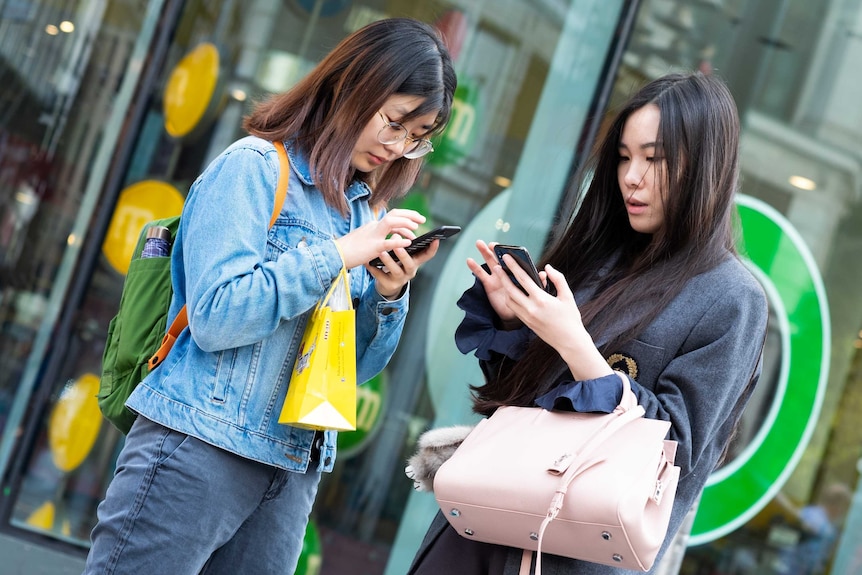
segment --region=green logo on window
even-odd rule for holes
[[[691,534],[690,545],[706,543],[727,534],[747,522],[773,498],[795,468],[816,424],[827,382],[831,330],[825,289],[817,267],[805,243],[787,219],[770,206],[755,198],[740,195],[737,202],[742,225],[743,245],[740,250],[748,259],[769,297],[781,340],[781,360],[776,391],[770,411],[754,439],[737,458],[711,476],[702,497]]]

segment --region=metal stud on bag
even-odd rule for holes
[[[531,532],[530,535],[530,539],[534,541],[538,541],[539,538],[538,533],[534,532]]]
[[[604,530],[601,534],[601,536],[604,540],[608,541],[611,540],[612,536],[609,532],[605,531]]]
[[[451,517],[452,516],[455,517],[459,517],[461,514],[460,510],[456,508],[452,508],[449,513]]]
[[[622,562],[623,559],[621,555],[619,554],[614,554],[612,557],[615,562]]]
[[[470,536],[474,535],[474,531],[472,529],[468,528],[464,530],[464,532],[465,534]]]

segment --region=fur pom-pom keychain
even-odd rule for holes
[[[443,463],[447,461],[471,431],[474,426],[453,426],[428,430],[420,436],[417,445],[417,451],[408,459],[405,474],[414,481],[414,489],[421,491],[433,492],[433,482],[436,472]]]

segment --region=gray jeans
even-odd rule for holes
[[[235,575],[239,573],[293,574],[299,558],[306,527],[320,478],[319,472],[294,473],[245,459],[138,416],[119,455],[115,475],[97,512],[98,522],[91,535],[91,547],[84,573],[88,575],[167,573],[178,575]]]

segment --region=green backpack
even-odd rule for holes
[[[128,433],[137,415],[125,406],[125,402],[136,386],[156,367],[164,360],[177,338],[188,325],[185,305],[167,330],[167,317],[173,292],[170,273],[171,257],[141,258],[148,228],[158,225],[168,227],[173,245],[180,222],[180,215],[168,218],[152,221],[145,225],[138,239],[123,287],[118,313],[109,323],[105,349],[103,353],[98,404],[103,415],[124,434]],[[280,165],[275,203],[270,222],[271,227],[281,211],[287,191],[289,176],[289,163],[283,143],[276,142]]]

